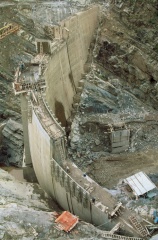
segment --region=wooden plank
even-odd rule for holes
[[[114,142],[110,145],[112,145],[112,148],[121,147],[125,146],[124,147],[126,146],[128,149],[129,144],[129,141],[121,141],[119,142]]]
[[[122,146],[124,147],[112,148],[111,152],[113,153],[117,153],[124,152],[122,151],[128,150],[128,146]]]

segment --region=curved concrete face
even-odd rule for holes
[[[58,149],[57,139],[56,140],[50,137],[46,130],[42,127],[40,116],[37,117],[35,112],[36,111],[32,110],[32,119],[29,125],[29,132],[30,148],[31,154],[33,161],[33,166],[38,180],[42,188],[51,196],[65,209],[79,216],[86,221],[91,222],[96,224],[100,224],[106,220],[108,222],[108,217],[107,213],[102,211],[93,204],[91,202],[89,192],[88,192],[72,178],[70,176],[52,157],[53,155],[57,154],[61,157],[61,153]],[[61,142],[62,141],[58,142],[62,148]],[[74,169],[77,171],[80,169]]]
[[[52,196],[55,194],[52,194],[53,190],[52,185],[51,171],[50,164],[50,160],[52,156],[52,153],[50,145],[50,138],[46,131],[43,128],[34,112],[32,114],[32,123],[29,123],[29,139],[31,144],[30,145],[31,156],[33,160],[33,165],[38,181],[41,186],[46,192]],[[52,192],[51,190],[52,187]]]
[[[63,134],[63,129],[57,124],[55,119],[50,115],[47,106],[40,99],[41,92],[38,97],[38,105],[32,101],[32,110],[30,114],[30,120],[28,128],[29,132],[30,150],[33,162],[33,166],[38,180],[42,188],[57,201],[60,206],[78,216],[85,221],[98,225],[102,225],[106,222],[106,230],[110,230],[117,224],[123,226],[124,224],[123,230],[132,235],[133,229],[128,218],[134,215],[133,213],[123,207],[121,203],[117,203],[113,197],[90,178],[88,176],[84,176],[80,169],[73,163],[66,159],[65,138]],[[94,195],[96,197],[96,201],[92,201]]]
[[[39,119],[33,109],[32,114],[32,120],[29,124],[29,132],[30,148],[31,154],[33,161],[33,166],[38,180],[42,188],[51,196],[65,209],[79,216],[86,221],[91,222],[96,224],[100,224],[106,220],[108,222],[108,217],[107,213],[102,211],[93,204],[91,202],[89,192],[88,192],[72,178],[70,176],[52,157],[56,152],[61,158],[60,152],[56,143],[53,138],[51,138],[41,124],[41,119]],[[77,171],[80,169],[73,169]],[[61,142],[58,143],[61,144]]]
[[[99,7],[95,6],[83,12],[77,14],[63,21],[58,31],[59,39],[61,35],[66,38],[65,41],[56,46],[52,52],[51,57],[48,64],[44,75],[46,82],[46,98],[50,107],[56,115],[61,123],[65,125],[67,119],[70,117],[72,108],[73,100],[74,96],[78,90],[78,84],[81,77],[84,72],[84,65],[87,60],[88,53],[91,42],[94,36],[94,32],[98,23]],[[65,36],[66,33],[63,31],[67,31],[67,35]],[[59,111],[59,104],[60,106],[60,114]]]

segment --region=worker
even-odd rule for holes
[[[96,204],[95,203],[96,200],[93,196],[92,198],[92,203]]]
[[[25,66],[23,62],[21,60],[20,67],[20,71],[22,72],[23,71]]]

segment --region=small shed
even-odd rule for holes
[[[75,227],[75,226],[78,222],[78,220],[79,220],[77,216],[74,215],[67,211],[64,211],[55,221],[57,224],[57,228],[61,230],[65,230],[63,231],[68,232]]]
[[[130,186],[130,187],[133,191],[134,195],[139,196],[143,195],[156,188],[156,186],[144,172],[140,172],[136,173],[136,174],[129,177],[124,180],[125,183]]]
[[[130,132],[130,130],[128,129],[118,129],[120,130],[115,130],[110,133],[111,147],[111,152],[115,154],[116,153],[118,153],[128,150],[129,146]]]

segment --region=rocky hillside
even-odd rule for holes
[[[158,17],[157,1],[117,1],[118,3],[111,6],[111,11],[104,19],[101,28],[97,59],[99,63],[119,78],[124,81],[124,87],[127,87],[136,97],[157,109],[158,91],[158,62],[157,64],[158,56],[158,29],[157,25]]]
[[[84,87],[77,113],[72,124],[72,130],[70,135],[71,141],[69,155],[84,171],[89,173],[94,179],[102,185],[108,187],[114,186],[120,179],[142,170],[148,173],[157,173],[158,139],[157,141],[158,127],[157,123],[158,109],[158,53],[157,49],[158,41],[158,28],[156,23],[158,18],[157,1],[140,1],[121,0],[119,1],[110,1],[109,4],[102,3],[100,24],[96,34],[97,38],[96,42],[92,43],[92,56],[89,60],[91,71],[87,73],[84,79]],[[130,130],[130,140],[128,149],[117,154],[112,154],[111,149],[110,131],[114,128],[119,128],[119,126]]]
[[[12,165],[21,167],[22,166],[23,154],[24,147],[23,142],[23,131],[22,124],[21,124],[10,119],[9,119],[4,127],[2,131],[3,141],[3,145],[0,152],[0,163],[6,165]]]
[[[52,212],[56,211],[60,214],[62,211],[46,194],[39,186],[38,184],[31,184],[24,182],[20,182],[14,179],[14,177],[10,175],[6,172],[0,169],[0,196],[1,194],[0,203],[0,240],[27,240],[42,239],[40,240],[56,239],[60,240],[67,239],[83,240],[90,239],[94,240],[97,239],[104,239],[101,237],[104,232],[98,229],[91,225],[81,221],[77,225],[70,233],[66,233],[63,231],[56,229],[54,213]]]

